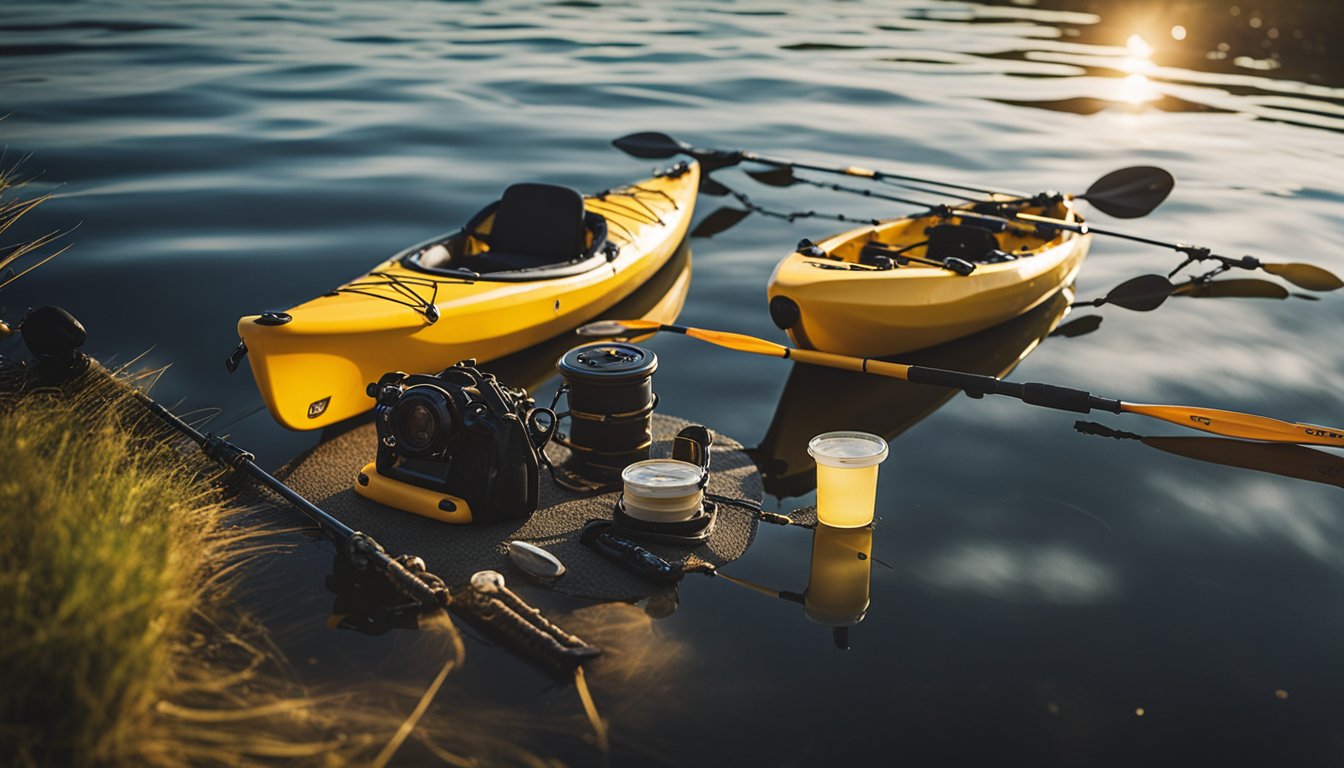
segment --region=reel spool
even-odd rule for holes
[[[563,442],[572,452],[563,469],[587,480],[607,485],[619,483],[623,469],[633,463],[649,459],[652,442],[652,417],[657,401],[650,382],[658,364],[657,357],[652,351],[625,342],[599,342],[572,348],[559,359],[557,368],[565,382],[563,389],[568,396],[569,433]]]

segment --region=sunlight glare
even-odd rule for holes
[[[1126,47],[1132,56],[1144,58],[1150,58],[1155,50],[1138,34],[1131,34],[1126,43]]]
[[[1156,99],[1158,95],[1152,82],[1143,74],[1134,73],[1129,75],[1122,80],[1119,85],[1116,100],[1125,103],[1136,106]]]

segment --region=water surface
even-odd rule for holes
[[[224,374],[237,316],[295,304],[347,280],[406,245],[456,227],[512,180],[536,179],[594,190],[640,176],[649,164],[617,154],[606,142],[627,131],[661,129],[693,142],[1011,188],[1081,190],[1107,170],[1160,164],[1179,179],[1173,197],[1147,220],[1103,223],[1158,237],[1344,270],[1344,198],[1340,190],[1344,93],[1336,4],[1181,2],[567,2],[236,2],[5,3],[0,12],[0,137],[40,190],[60,194],[27,222],[31,232],[73,227],[71,250],[3,296],[9,311],[57,302],[84,319],[99,357],[173,365],[155,391],[184,410],[214,407],[237,440],[276,467],[318,439],[275,426],[246,374]],[[808,620],[800,606],[706,577],[683,582],[676,612],[632,629],[650,651],[633,672],[595,666],[593,684],[613,734],[613,764],[809,764],[864,760],[944,764],[1339,764],[1344,625],[1344,531],[1337,452],[1247,454],[1235,446],[1108,439],[1074,432],[1072,416],[989,399],[978,401],[896,384],[817,374],[675,338],[654,339],[662,408],[755,445],[824,428],[875,428],[893,440],[881,477],[870,609],[839,652],[831,628]],[[1150,314],[1103,308],[1096,332],[1041,340],[1040,318],[928,358],[998,373],[1039,340],[1011,377],[1072,385],[1132,401],[1209,405],[1326,424],[1344,421],[1341,297],[1293,291],[1284,298],[1174,298]],[[264,562],[247,594],[305,680],[317,687],[426,682],[437,664],[408,632],[371,637],[325,629],[327,546],[299,541],[297,553]],[[473,636],[466,668],[452,676],[438,708],[572,765],[598,761],[571,690]],[[711,239],[694,241],[695,272],[682,321],[783,339],[764,311],[769,269],[797,240],[843,229],[836,221],[750,218]],[[787,591],[807,588],[810,533],[767,526],[730,574]],[[1135,275],[1174,268],[1174,255],[1123,241],[1098,239],[1075,289],[1088,299]],[[908,209],[816,191],[762,189],[733,169],[720,178],[777,208],[888,216]],[[811,502],[806,467],[774,482],[769,506],[787,510]],[[1177,428],[1108,415],[1096,421],[1153,438],[1175,437]],[[527,594],[562,617],[572,606],[530,589]],[[702,218],[723,201],[701,198]]]

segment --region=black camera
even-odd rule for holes
[[[387,373],[368,388],[368,394],[376,400],[375,419],[378,441],[376,461],[361,470],[355,490],[362,495],[394,507],[450,523],[489,523],[530,516],[538,507],[540,453],[556,428],[555,412],[537,405],[524,389],[504,386],[491,374],[480,372],[472,359],[457,364],[436,375],[410,375],[400,372]]]

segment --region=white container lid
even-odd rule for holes
[[[660,458],[640,461],[629,465],[622,472],[622,479],[627,493],[646,498],[674,498],[690,496],[697,492],[703,477],[702,467],[675,459]]]
[[[879,464],[887,458],[889,451],[887,443],[882,437],[869,433],[854,431],[834,431],[818,435],[809,441],[807,452],[820,464],[840,468],[862,468]]]

